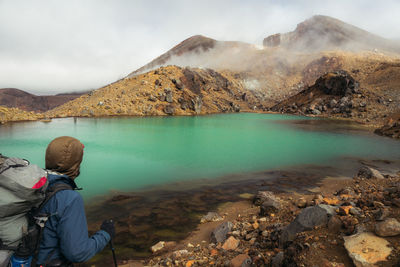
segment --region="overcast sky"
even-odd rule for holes
[[[261,45],[263,38],[274,33],[292,31],[298,23],[316,14],[329,15],[384,37],[392,39],[400,39],[400,1],[394,0],[381,1],[371,0],[310,0],[306,1],[274,0],[248,0],[244,1],[210,0],[167,0],[161,1],[137,0],[0,0],[0,88],[13,87],[36,93],[55,93],[80,90],[95,89],[125,76],[168,50],[181,41],[193,35],[200,34],[219,40],[237,40]]]

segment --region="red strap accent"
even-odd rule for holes
[[[46,177],[42,177],[32,188],[33,189],[38,189],[45,185],[46,181],[47,183],[47,179]]]

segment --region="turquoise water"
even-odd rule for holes
[[[80,139],[85,145],[85,153],[80,176],[77,180],[78,185],[84,188],[83,195],[88,198],[116,191],[125,191],[136,190],[150,186],[167,184],[171,182],[192,180],[202,178],[215,178],[232,174],[266,170],[301,164],[332,164],[335,160],[345,157],[355,157],[389,159],[400,159],[400,142],[360,131],[326,131],[312,126],[298,127],[299,120],[310,120],[303,117],[269,114],[223,114],[209,116],[187,117],[104,118],[54,119],[51,123],[37,122],[15,123],[0,126],[0,154],[25,158],[38,165],[44,167],[44,155],[47,144],[55,137],[67,135]]]

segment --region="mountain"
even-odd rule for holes
[[[314,52],[337,49],[353,51],[366,50],[382,51],[400,53],[400,44],[394,41],[388,40],[368,32],[364,30],[331,17],[318,15],[298,24],[295,30],[292,32],[282,34],[280,33],[269,36],[263,40],[263,45],[267,47],[283,47],[287,49],[310,52]]]
[[[0,90],[0,106],[11,108],[19,108],[17,109],[28,111],[43,112],[47,111],[74,99],[82,95],[83,93],[60,94],[56,95],[40,96],[34,95],[19,89],[13,88],[4,88]]]
[[[219,41],[200,35],[195,35],[183,41],[168,51],[144,66],[134,71],[127,76],[129,78],[142,73],[162,66],[171,65],[175,65],[183,67],[189,66],[196,67],[201,67],[219,69],[226,68],[230,69],[241,62],[230,62],[229,58],[231,54],[236,54],[236,56],[230,59],[237,59],[242,51],[246,51],[257,50],[254,45],[233,41]]]

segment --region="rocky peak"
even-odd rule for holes
[[[282,34],[278,33],[267,37],[263,40],[263,45],[267,47],[274,47],[278,46],[296,50],[307,51],[319,51],[336,49],[351,50],[382,50],[390,52],[400,52],[400,47],[397,43],[385,39],[352,25],[328,16],[316,15],[298,24],[295,30],[291,32]]]

